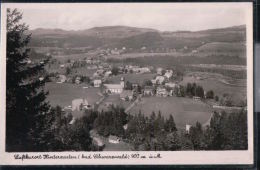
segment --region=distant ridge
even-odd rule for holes
[[[208,29],[196,31],[183,30],[171,31],[160,31],[155,29],[149,28],[141,28],[137,27],[125,26],[118,25],[116,26],[107,26],[93,27],[88,29],[76,30],[64,30],[60,28],[53,28],[55,29],[49,28],[38,28],[31,30],[28,31],[37,35],[52,34],[60,34],[71,33],[69,34],[82,33],[101,32],[106,32],[121,31],[128,32],[126,31],[135,32],[133,31],[142,32],[158,32],[177,33],[185,33],[204,32],[213,32],[220,31],[231,30],[240,31],[246,29],[246,25],[241,25],[228,27],[220,28]]]
[[[131,48],[134,50],[140,50],[140,48],[145,47],[151,51],[155,50],[158,48],[179,49],[184,48],[195,49],[201,46],[206,43],[219,42],[226,42],[230,43],[235,42],[244,42],[246,38],[246,27],[247,26],[243,25],[229,27],[212,29],[197,31],[193,31],[181,30],[173,32],[169,31],[161,31],[154,29],[123,26],[114,26],[94,27],[89,29],[81,30],[71,30],[69,31],[61,29],[50,29],[40,28],[28,31],[32,34],[32,40],[30,44],[31,46],[40,47],[56,47],[65,48],[72,47],[70,48],[79,47],[87,47],[92,49],[101,48],[124,48],[122,47]]]

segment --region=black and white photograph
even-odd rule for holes
[[[68,4],[64,3],[54,4],[4,3],[1,7],[1,98],[5,99],[1,104],[1,152],[5,155],[2,164],[47,164],[55,161],[59,164],[93,164],[135,164],[199,164],[249,164],[253,162],[253,34],[252,3],[243,2],[237,3],[96,3]],[[128,159],[103,160],[95,157],[123,152]],[[29,155],[45,153],[44,159]],[[65,160],[59,153],[71,153]],[[92,163],[87,157],[88,153],[92,153]]]

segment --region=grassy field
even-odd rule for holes
[[[215,74],[205,73],[208,75],[206,79],[199,80],[194,77],[189,76],[185,75],[183,81],[179,84],[186,85],[188,84],[186,83],[191,83],[195,82],[197,84],[201,85],[206,91],[211,90],[213,90],[215,94],[216,95],[221,96],[225,93],[226,93],[230,94],[233,99],[233,100],[235,103],[239,103],[241,101],[239,100],[244,100],[246,96],[246,80],[244,79],[238,80],[234,80],[232,81],[223,76]],[[230,82],[232,84],[227,84]]]
[[[246,45],[245,47],[244,43],[240,43],[231,42],[233,43],[223,42],[211,42],[213,43],[208,43],[203,45],[197,49],[200,52],[213,52],[217,53],[226,52],[231,53],[229,52],[235,53],[241,56],[247,56],[245,55],[246,49]]]
[[[141,86],[144,81],[153,79],[156,74],[148,73],[146,74],[126,74],[110,77],[108,80],[114,83],[119,83],[122,76],[123,77],[125,78],[125,81],[128,81],[132,83],[139,83]]]
[[[143,113],[148,116],[149,115],[154,111],[156,114],[160,111],[165,118],[168,118],[170,114],[172,114],[174,118],[176,124],[179,128],[183,128],[186,124],[189,124],[194,125],[197,121],[203,124],[208,121],[212,113],[211,108],[203,102],[194,100],[189,98],[173,97],[165,97],[167,98],[159,97],[148,97],[146,98],[142,98],[142,101],[131,109],[130,112],[131,114],[139,113],[139,110]]]
[[[47,96],[47,100],[51,102],[49,103],[53,106],[59,105],[63,107],[66,106],[70,105],[72,104],[72,100],[78,98],[86,98],[90,104],[93,104],[101,98],[102,97],[98,95],[98,92],[100,92],[100,89],[98,88],[91,87],[87,89],[83,89],[84,84],[78,85],[67,83],[59,84],[51,82],[52,83],[46,83],[45,89],[49,91],[49,95]]]

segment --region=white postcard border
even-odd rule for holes
[[[35,4],[23,4],[25,3],[14,4],[2,3],[1,10],[1,51],[0,64],[1,68],[0,81],[1,81],[0,92],[1,97],[0,104],[0,137],[0,165],[210,165],[214,164],[218,165],[233,164],[241,165],[254,163],[254,156],[253,152],[254,150],[253,141],[254,139],[253,128],[254,123],[253,118],[253,63],[253,2],[235,2],[231,3],[204,3],[202,4],[223,5],[242,5],[246,11],[247,17],[247,21],[246,25],[247,31],[247,76],[248,74],[247,83],[248,116],[248,150],[242,151],[150,151],[143,152],[145,151],[106,152],[37,152],[15,153],[11,153],[5,152],[5,125],[6,81],[6,57],[6,42],[6,7],[14,7],[36,5],[45,6],[51,5],[43,3]],[[43,159],[45,154],[60,156],[69,156],[76,157],[76,159]],[[36,157],[41,155],[42,159],[25,159],[23,160],[19,159],[17,160],[13,158],[16,154],[21,155],[36,156]],[[123,158],[113,159],[107,158],[103,159],[99,158],[94,159],[94,155],[99,155],[104,156],[113,156],[130,157],[128,158]],[[65,7],[68,5],[83,5],[75,3],[72,4],[59,3],[57,4],[50,4]],[[139,154],[139,156],[146,156],[146,158],[133,158],[133,154]],[[83,158],[79,159],[83,155],[87,156],[90,155],[92,159]],[[160,154],[160,158],[148,158],[152,155],[154,156]],[[193,5],[184,2],[183,5]],[[175,3],[177,5],[181,5],[182,3]],[[167,4],[166,2],[161,4]]]

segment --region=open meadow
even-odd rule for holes
[[[196,101],[192,99],[188,98],[178,97],[144,97],[140,102],[129,111],[129,113],[134,114],[138,114],[140,110],[144,115],[148,116],[149,114],[150,116],[153,111],[157,114],[158,114],[159,110],[164,117],[164,118],[168,118],[170,114],[172,114],[174,118],[176,124],[178,128],[184,128],[186,124],[189,124],[194,125],[197,121],[203,124],[209,120],[207,119],[210,119],[212,112],[211,107],[204,103],[200,101]]]
[[[54,106],[58,105],[62,107],[67,106],[72,104],[72,100],[75,99],[80,98],[86,98],[89,104],[93,104],[101,98],[101,96],[97,93],[101,92],[99,88],[90,87],[86,89],[83,89],[84,85],[84,84],[79,85],[67,83],[61,83],[61,84],[50,82],[52,83],[46,83],[45,89],[48,91],[49,91],[49,95],[47,97],[47,101],[49,101],[52,106]]]

